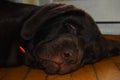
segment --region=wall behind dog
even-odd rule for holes
[[[77,6],[77,7],[82,9],[89,13],[94,19],[98,25],[99,27],[99,28],[103,34],[107,34],[120,35],[120,0],[11,0],[13,1],[27,3],[32,4],[41,5],[54,2],[58,2],[57,3],[61,2],[69,4],[73,4],[73,5]]]

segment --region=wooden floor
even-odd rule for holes
[[[115,56],[117,57],[108,58],[94,64],[87,65],[72,73],[65,75],[49,75],[45,74],[42,70],[34,69],[28,68],[30,67],[23,66],[12,68],[0,68],[0,80],[120,80],[120,56]],[[106,36],[107,38],[112,39],[119,40],[120,42],[120,36]]]

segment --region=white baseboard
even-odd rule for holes
[[[100,23],[97,24],[99,28],[103,35],[104,34],[109,34],[116,35],[120,35],[120,23],[109,23],[105,24],[107,23],[103,24],[105,23],[101,24],[102,23],[98,24]]]

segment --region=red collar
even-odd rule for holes
[[[27,53],[25,49],[21,46],[19,46],[19,50],[24,54],[26,54]]]

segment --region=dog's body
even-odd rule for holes
[[[75,7],[70,5],[60,4],[51,4],[39,7],[37,6],[23,4],[15,3],[4,1],[0,1],[0,54],[0,66],[14,66],[22,64],[25,64],[32,67],[44,69],[45,71],[49,73],[53,73],[64,74],[75,70],[87,63],[93,63],[107,57],[115,55],[120,55],[120,43],[118,42],[112,41],[108,41],[103,38],[97,26],[91,17],[85,12]],[[19,47],[22,46],[27,52],[23,54],[20,52]]]
[[[0,54],[1,52],[0,61],[0,65],[4,65],[3,64],[7,66],[9,65],[9,66],[14,64],[18,64],[18,62],[17,62],[19,57],[21,57],[21,54],[17,53],[19,52],[18,48],[20,36],[20,31],[24,22],[33,11],[34,13],[33,9],[34,11],[36,7],[34,6],[24,5],[20,4],[16,4],[9,2],[0,1],[0,52],[1,50]],[[12,56],[10,55],[13,54]]]

